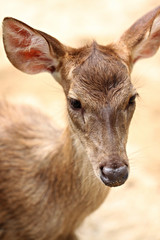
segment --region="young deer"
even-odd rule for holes
[[[90,45],[77,49],[65,46],[56,39],[13,18],[5,18],[3,24],[3,32],[4,44],[7,55],[12,64],[22,71],[31,74],[47,71],[51,73],[63,88],[66,97],[68,121],[68,125],[63,134],[55,128],[52,120],[35,109],[25,106],[14,106],[1,100],[0,107],[0,228],[0,240],[67,240],[76,239],[74,232],[86,216],[96,209],[104,200],[110,188],[123,184],[128,177],[129,165],[126,150],[126,145],[129,125],[135,109],[136,90],[131,82],[130,76],[133,65],[138,59],[150,57],[156,53],[160,44],[160,6],[144,16],[133,24],[121,37],[118,41],[104,47],[94,42]]]

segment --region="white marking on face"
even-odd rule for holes
[[[68,79],[72,80],[73,78],[73,73],[74,67],[72,66],[69,71],[68,75]]]
[[[61,76],[60,72],[55,71],[55,72],[52,73],[52,75],[55,79],[57,82],[61,82],[62,77]]]

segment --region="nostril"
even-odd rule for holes
[[[122,184],[127,180],[128,176],[128,167],[125,165],[115,169],[111,168],[110,168],[106,166],[101,167],[101,179],[106,185],[111,186],[118,186]]]

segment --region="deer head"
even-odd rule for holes
[[[126,146],[129,126],[136,106],[135,102],[137,94],[135,87],[132,84],[130,76],[132,67],[136,61],[142,58],[150,57],[155,54],[159,47],[160,43],[160,6],[144,16],[133,24],[121,37],[118,41],[106,46],[102,46],[94,42],[91,44],[78,49],[65,46],[57,40],[43,32],[36,30],[21,22],[12,18],[5,18],[3,24],[3,32],[4,44],[7,55],[12,64],[17,68],[26,73],[33,74],[45,71],[51,73],[63,88],[66,98],[67,104],[69,125],[74,138],[78,138],[81,145],[86,153],[86,161],[90,160],[95,173],[107,186],[117,186],[123,184],[126,180],[128,176],[129,166],[126,150]]]

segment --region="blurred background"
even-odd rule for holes
[[[128,144],[128,154],[130,161],[131,170],[129,179],[125,185],[117,188],[112,189],[109,196],[104,203],[99,209],[86,219],[84,223],[77,232],[81,240],[103,240],[107,239],[112,240],[160,240],[160,136],[160,50],[156,55],[150,59],[140,61],[135,65],[132,76],[132,80],[141,96],[137,102],[137,108],[130,128],[130,132]],[[55,37],[65,44],[75,47],[81,46],[92,39],[96,39],[101,44],[106,44],[117,38],[138,18],[159,4],[159,0],[136,0],[132,1],[128,0],[55,0],[1,0],[0,15],[0,23],[7,16],[11,16],[20,20]],[[51,76],[45,73],[32,76],[27,75],[17,70],[11,65],[7,59],[3,48],[2,39],[2,31],[0,28],[0,97],[8,99],[14,102],[25,102],[39,107],[53,117],[61,127],[63,126],[64,104],[64,97],[61,89],[54,81]]]

